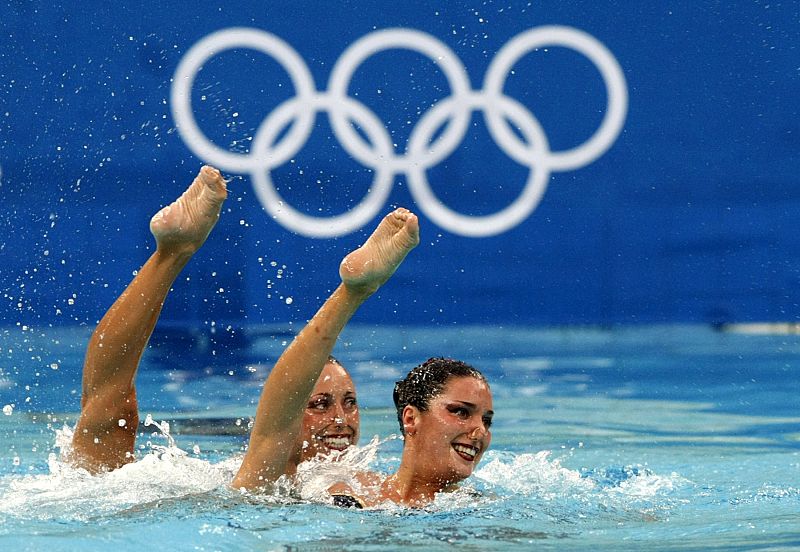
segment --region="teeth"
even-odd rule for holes
[[[344,436],[340,437],[338,436],[336,437],[323,437],[323,442],[328,448],[339,449],[343,449],[348,447],[351,443],[350,437]]]
[[[459,453],[466,456],[471,460],[474,459],[478,452],[478,448],[470,446],[461,444],[453,444],[453,448]]]

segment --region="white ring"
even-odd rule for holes
[[[384,50],[398,48],[412,50],[427,56],[441,68],[451,88],[452,94],[457,98],[466,98],[470,92],[469,78],[454,52],[439,40],[423,32],[407,29],[385,29],[368,34],[355,42],[342,53],[332,71],[328,86],[329,94],[336,98],[343,98],[347,96],[349,85],[357,67],[366,59],[375,54]],[[369,148],[349,123],[336,109],[331,112],[331,125],[338,138],[353,157],[360,159],[368,156]],[[435,150],[438,144],[444,143],[453,149],[436,154],[440,157],[445,157],[451,153],[463,138],[469,121],[469,110],[465,109],[456,113],[455,118],[430,149]],[[426,163],[426,159],[408,159],[404,156],[392,156],[387,162],[399,172],[408,170],[416,163]],[[461,136],[453,140],[452,135]]]
[[[515,100],[506,96],[495,99],[498,105],[497,109],[515,122],[532,147],[524,165],[532,167],[526,184],[518,198],[507,207],[491,215],[475,216],[468,216],[457,212],[444,205],[434,194],[429,184],[423,167],[413,167],[408,173],[409,188],[417,204],[423,212],[440,226],[456,234],[471,237],[485,237],[499,234],[512,228],[527,218],[539,203],[546,189],[550,173],[544,160],[549,153],[549,144],[541,126],[527,109]],[[416,148],[425,143],[428,135],[440,126],[440,120],[446,118],[448,105],[447,101],[439,104],[427,112],[419,124],[420,134],[417,139],[410,142],[410,148]]]
[[[191,91],[194,80],[205,62],[225,50],[236,48],[250,48],[271,56],[287,70],[299,98],[310,99],[316,92],[310,72],[299,54],[285,42],[274,35],[257,29],[239,28],[230,28],[207,35],[188,50],[176,69],[171,92],[171,105],[176,127],[191,150],[199,157],[213,164],[220,169],[233,172],[254,172],[274,167],[266,157],[262,158],[252,155],[230,152],[219,147],[209,141],[198,125],[191,108]],[[302,112],[284,139],[283,151],[278,150],[277,156],[287,157],[286,150],[302,147],[311,131],[314,118],[313,112]]]
[[[606,113],[599,127],[587,141],[569,150],[551,153],[547,163],[552,170],[571,170],[587,165],[603,154],[617,138],[623,126],[627,110],[627,89],[623,72],[617,61],[604,45],[587,33],[573,28],[560,26],[543,26],[521,33],[509,41],[498,53],[488,69],[484,82],[485,93],[494,99],[503,95],[505,80],[516,62],[531,50],[547,46],[560,46],[573,49],[587,57],[600,70],[607,92],[607,104]],[[486,115],[487,123],[493,136],[510,155],[517,159],[524,157],[526,148],[502,118],[497,117],[493,110],[487,110]]]
[[[273,218],[285,227],[299,234],[316,238],[328,238],[356,231],[375,217],[384,205],[391,191],[394,173],[377,163],[373,183],[365,197],[357,206],[343,214],[327,217],[316,217],[305,214],[288,205],[281,197],[274,185],[269,171],[257,171],[251,174],[255,191],[262,204]],[[312,114],[318,110],[330,111],[332,103],[338,102],[338,109],[343,109],[350,120],[354,120],[362,127],[378,149],[377,155],[391,155],[392,145],[390,138],[384,127],[371,111],[365,108],[361,103],[348,98],[342,98],[335,100],[329,96],[317,96]],[[306,107],[298,97],[284,103],[275,111],[279,113],[276,124],[262,124],[255,137],[252,149],[253,154],[270,149],[272,142],[285,125],[281,124],[282,120],[296,114]]]

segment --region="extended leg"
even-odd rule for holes
[[[138,424],[138,411],[135,386],[135,377],[141,356],[153,330],[171,285],[182,269],[203,243],[218,220],[222,204],[227,194],[225,183],[218,171],[210,167],[203,167],[193,182],[180,198],[157,213],[151,221],[150,226],[158,247],[133,280],[100,321],[88,344],[83,370],[81,413],[73,437],[71,462],[92,471],[116,468],[131,461]]]
[[[292,464],[292,458],[296,456],[291,449],[299,434],[303,410],[340,333],[361,304],[389,279],[407,255],[419,242],[418,217],[404,209],[397,209],[383,219],[366,243],[345,257],[340,266],[341,283],[306,326],[283,353],[272,370],[262,390],[246,455],[233,483],[236,488],[256,489],[286,473],[294,473],[296,466]]]

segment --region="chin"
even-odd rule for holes
[[[474,472],[481,457],[476,457],[471,463],[467,464],[462,460],[456,460],[449,468],[449,480],[454,483],[457,483],[471,476]]]
[[[451,468],[448,472],[441,475],[438,479],[446,484],[444,486],[457,484],[466,479],[472,475],[473,470],[466,470],[462,468]]]

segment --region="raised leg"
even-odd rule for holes
[[[116,468],[133,460],[134,443],[139,423],[135,384],[136,373],[141,357],[154,328],[169,290],[181,270],[204,242],[218,220],[222,204],[227,195],[225,183],[218,170],[205,166],[186,191],[175,202],[159,211],[151,220],[150,228],[156,240],[157,250],[141,268],[133,280],[100,321],[89,341],[83,369],[81,413],[74,433],[70,461],[91,471]]]
[[[298,456],[290,448],[297,440],[305,406],[312,391],[341,331],[362,303],[389,279],[406,256],[419,242],[418,217],[404,209],[397,209],[384,218],[365,244],[345,257],[340,266],[340,275],[342,282],[283,353],[272,370],[263,388],[256,414],[247,452],[233,483],[236,488],[256,489],[284,474],[293,474],[297,467],[291,461]]]

